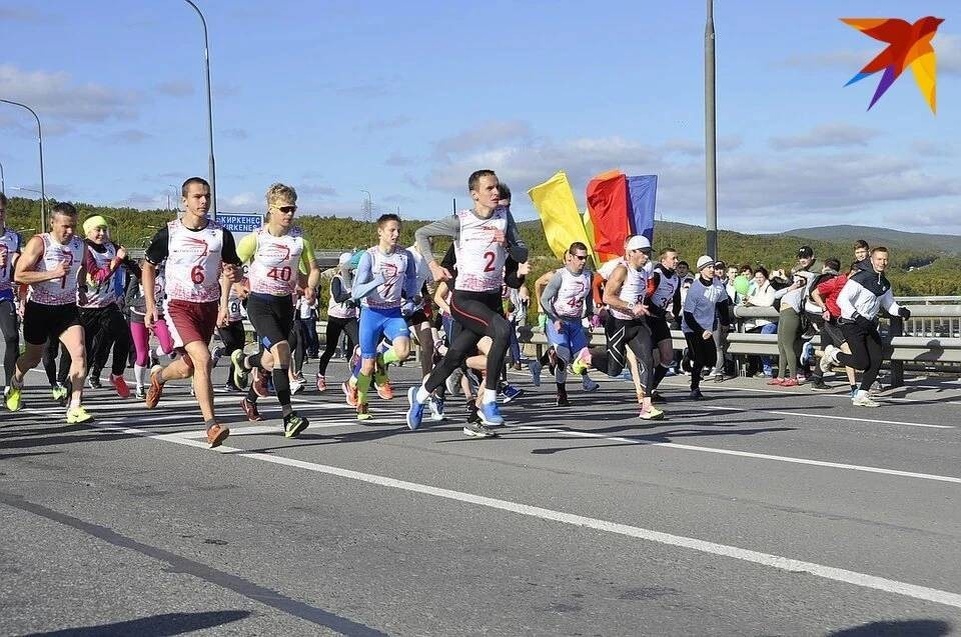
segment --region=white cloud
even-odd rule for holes
[[[11,64],[0,64],[0,95],[11,100],[25,103],[35,109],[43,120],[50,117],[57,118],[70,122],[102,122],[113,119],[130,119],[136,115],[137,96],[94,83],[78,84],[66,72],[24,71]]]
[[[487,148],[503,142],[514,142],[524,140],[531,136],[531,128],[528,122],[520,120],[492,120],[482,122],[471,128],[452,136],[440,139],[434,143],[434,157],[443,158],[453,154],[458,154],[481,148]]]
[[[159,83],[156,88],[161,94],[172,97],[182,97],[194,94],[194,86],[192,82],[184,80],[171,80]]]
[[[225,208],[237,209],[250,208],[259,205],[262,200],[260,195],[249,192],[235,194],[225,197],[219,197],[223,203]]]
[[[869,142],[880,134],[879,130],[840,123],[827,123],[815,127],[809,131],[800,135],[777,137],[771,138],[769,143],[772,148],[779,150],[803,148],[842,147],[853,146],[867,146]]]

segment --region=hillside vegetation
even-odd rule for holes
[[[850,240],[805,239],[789,234],[753,235],[721,230],[718,241],[720,257],[729,263],[763,265],[770,270],[780,268],[789,269],[794,263],[798,246],[809,244],[819,258],[837,257],[845,264],[850,262],[853,252]],[[897,295],[961,295],[961,259],[934,245],[926,247],[913,244],[899,248],[892,243],[892,266],[889,275]],[[310,237],[317,250],[334,250],[367,247],[377,241],[373,225],[349,218],[301,216],[297,222]],[[95,213],[107,215],[116,221],[113,238],[131,248],[141,248],[162,224],[175,217],[176,213],[159,210],[145,211],[127,208],[113,208],[76,203],[82,220]],[[655,227],[655,251],[670,246],[679,250],[682,258],[693,265],[705,248],[704,229],[697,226],[666,222]],[[521,234],[532,250],[532,280],[544,272],[560,264],[551,254],[538,221],[519,223]],[[34,234],[39,221],[39,201],[13,197],[8,207],[8,225],[26,235]],[[425,221],[409,221],[402,228],[402,243],[409,246],[413,241],[413,233]],[[910,271],[909,267],[927,263]],[[447,246],[437,245],[438,251]]]

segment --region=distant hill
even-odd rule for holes
[[[865,239],[871,246],[884,245],[890,248],[897,248],[920,252],[939,252],[954,255],[961,255],[961,236],[907,232],[883,228],[848,225],[834,225],[809,228],[800,228],[787,231],[782,234],[804,238],[843,243],[852,243],[858,239]]]

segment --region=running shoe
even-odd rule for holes
[[[68,409],[66,415],[66,420],[67,424],[78,424],[90,421],[93,419],[83,406],[76,406]]]
[[[21,397],[22,392],[21,388],[15,387],[11,385],[7,387],[4,393],[6,408],[12,412],[18,411],[22,408]]]
[[[68,391],[66,387],[59,383],[52,387],[52,399],[57,402],[64,406],[66,406],[64,402],[68,395]]]
[[[586,346],[578,352],[576,359],[571,364],[571,368],[572,372],[579,375],[587,371],[591,364],[591,355],[590,351]]]
[[[422,422],[425,403],[417,401],[417,396],[419,387],[415,386],[408,389],[408,396],[409,408],[406,415],[406,419],[407,425],[410,430],[415,430],[419,428]]]
[[[369,404],[365,403],[359,403],[356,408],[356,416],[357,420],[364,421],[372,419],[369,409]]]
[[[814,391],[826,391],[831,390],[829,386],[825,384],[822,378],[816,378],[811,382],[810,388]]]
[[[231,361],[233,364],[233,379],[236,386],[242,390],[246,390],[249,385],[250,378],[250,370],[246,369],[244,365],[245,352],[240,349],[234,351],[231,355]]]
[[[667,402],[661,393],[656,390],[652,390],[651,395],[651,399],[652,403],[658,402],[660,403]]]
[[[782,385],[783,381],[786,380],[779,377],[776,377],[766,382],[767,385],[772,386],[778,386]]]
[[[832,366],[838,364],[837,354],[840,350],[833,345],[829,344],[825,348],[822,356],[819,362],[819,366],[822,372],[826,373],[830,371]]]
[[[795,387],[799,385],[799,381],[795,378],[787,378],[781,381],[780,386],[785,387]]]
[[[800,357],[800,361],[801,365],[806,366],[814,357],[814,345],[809,341],[804,343]]]
[[[488,428],[481,422],[472,423],[468,422],[463,428],[464,434],[470,437],[482,438],[497,437],[496,433]]]
[[[639,414],[639,418],[646,420],[660,420],[664,418],[664,413],[663,411],[653,406],[646,410],[642,409]]]
[[[160,379],[163,368],[159,365],[154,365],[150,371],[150,385],[146,393],[145,404],[148,409],[152,409],[158,404],[163,392],[163,384]]]
[[[250,401],[248,398],[244,397],[241,402],[241,406],[249,422],[258,422],[263,420],[263,418],[259,413],[256,403]]]
[[[857,394],[852,400],[852,405],[858,407],[877,407],[881,406],[881,404],[872,399],[868,394]]]
[[[118,375],[110,374],[109,378],[117,393],[120,398],[129,398],[130,394],[129,388],[123,376],[124,375]]]
[[[135,389],[135,398],[140,399],[144,399],[146,395],[146,393],[143,386],[141,385],[142,386],[137,386]]]
[[[268,385],[268,381],[270,374],[264,373],[261,370],[257,369],[252,371],[252,387],[255,394],[262,398],[269,396]]]
[[[295,412],[292,412],[284,417],[284,434],[286,438],[296,438],[304,430],[308,427],[309,423],[307,419],[299,415]]]
[[[482,423],[488,426],[504,426],[504,420],[495,401],[483,403],[479,409],[479,413]]]
[[[87,379],[87,384],[89,388],[94,389],[102,389],[102,384],[100,379],[99,374],[95,374],[91,373]]]
[[[457,367],[445,381],[445,386],[449,395],[456,396],[460,390],[460,383],[463,373],[461,369]]]
[[[503,402],[506,404],[523,395],[523,390],[515,387],[509,383],[504,385],[502,393],[503,397]]]
[[[222,356],[224,351],[223,347],[217,346],[213,351],[211,357],[211,367],[216,367],[219,361]]]
[[[540,387],[541,383],[541,374],[543,367],[539,360],[534,359],[529,362],[528,369],[531,375],[532,383],[535,387]]]
[[[559,407],[570,407],[570,402],[566,393],[566,391],[560,391],[556,395],[555,405]]]
[[[481,422],[478,408],[476,404],[473,400],[469,400],[466,405],[467,409],[467,423],[477,423]]]
[[[318,373],[316,376],[316,386],[318,391],[323,392],[327,390],[327,386],[326,379],[324,375]]]
[[[211,449],[220,446],[229,435],[229,428],[216,423],[208,428],[207,427],[206,434],[208,443]]]
[[[304,392],[306,381],[294,378],[289,382],[291,394],[294,395]]]
[[[379,397],[384,400],[392,400],[394,397],[393,389],[389,381],[386,376],[383,376],[383,381],[378,383],[375,379],[375,387]]]
[[[444,400],[436,397],[430,397],[427,404],[431,414],[431,420],[435,422],[440,422],[446,419],[444,411]]]
[[[700,389],[693,389],[689,395],[689,399],[694,400],[703,400],[704,397]]]
[[[357,407],[358,403],[358,390],[356,386],[348,381],[342,382],[341,388],[345,396],[346,404],[351,407]]]
[[[592,392],[596,391],[600,388],[600,384],[595,381],[586,375],[582,375],[582,387],[584,391],[588,392]]]

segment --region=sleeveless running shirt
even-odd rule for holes
[[[113,275],[98,284],[88,273],[86,277],[86,302],[80,307],[89,308],[100,308],[107,307],[116,302],[117,297],[113,279]],[[85,249],[92,255],[97,270],[109,267],[110,262],[116,257],[117,249],[111,242],[107,242],[102,246],[106,249],[101,253],[95,250],[89,245],[85,245]]]
[[[571,319],[580,319],[583,314],[584,302],[587,295],[591,293],[591,283],[592,277],[591,273],[585,270],[579,275],[572,274],[566,267],[561,269],[561,282],[559,290],[553,302],[553,309],[558,316]]]
[[[0,300],[12,297],[14,265],[14,255],[20,251],[19,244],[19,237],[16,232],[9,228],[5,228],[4,231],[0,236],[0,254],[5,255],[5,265],[0,268]]]
[[[350,307],[345,303],[337,303],[332,293],[328,297],[328,316],[331,316],[342,319],[347,319],[354,318],[357,312],[356,307]],[[347,288],[342,276],[339,274],[332,279],[332,284],[334,279],[340,279],[340,283],[342,287]]]
[[[642,303],[644,299],[648,277],[648,272],[643,269],[639,271],[626,264],[627,274],[620,290],[618,297],[621,301],[630,304]],[[633,320],[635,316],[612,307],[611,306],[610,310],[614,317],[624,320]]]
[[[651,295],[650,300],[651,304],[665,311],[673,302],[674,297],[680,283],[676,272],[668,276],[664,267],[659,264],[654,267],[659,276],[658,286]]]
[[[83,257],[86,246],[83,240],[76,236],[72,237],[65,245],[56,241],[49,232],[39,235],[43,241],[43,253],[37,263],[36,272],[49,272],[55,269],[62,263],[66,265],[68,269],[66,274],[62,277],[30,285],[28,300],[45,305],[60,305],[75,304],[77,300],[78,275],[83,263]]]
[[[379,273],[383,274],[385,282],[363,299],[362,304],[368,307],[384,309],[389,308],[399,308],[402,304],[402,294],[408,269],[414,267],[409,253],[405,249],[399,248],[390,254],[383,254],[377,245],[367,250],[371,260],[371,271],[375,276]]]
[[[248,271],[248,277],[250,281],[250,290],[255,293],[268,294],[279,297],[292,295],[297,288],[299,266],[305,243],[302,231],[298,228],[293,228],[285,235],[278,237],[270,234],[265,226],[256,231],[256,249]]]
[[[194,231],[186,228],[180,220],[173,220],[167,224],[168,232],[168,254],[165,266],[166,295],[169,300],[179,300],[198,303],[218,301],[220,297],[220,286],[221,252],[223,245],[223,227],[215,221],[209,220],[206,228]]]
[[[508,209],[504,207],[497,207],[488,219],[479,219],[472,210],[462,210],[457,213],[460,223],[460,234],[455,246],[458,273],[455,282],[455,290],[478,292],[499,292],[504,282],[504,266],[507,255],[506,247],[494,242],[494,231],[506,232],[508,220]]]

